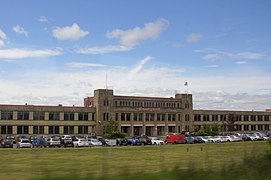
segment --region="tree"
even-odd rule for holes
[[[118,131],[117,126],[118,125],[117,122],[111,119],[108,121],[106,121],[104,128],[104,137],[107,138],[113,139],[118,138],[123,138],[127,135],[126,134]]]
[[[205,136],[211,136],[218,135],[221,130],[221,128],[219,124],[218,123],[214,123],[212,124],[205,124],[202,126],[201,127],[197,133],[198,135]]]

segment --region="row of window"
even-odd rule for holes
[[[265,131],[263,130],[268,131],[270,130],[270,125],[266,124],[264,125],[234,125],[234,128],[233,126],[232,131]],[[199,125],[195,125],[195,131],[198,131],[199,130],[201,126]],[[221,125],[221,129],[223,129],[227,131],[228,127]]]
[[[131,121],[132,119],[132,114],[133,116],[133,120],[136,121],[143,121],[145,115],[145,120],[148,121],[166,121],[164,120],[171,121],[181,121],[181,114],[174,114],[156,113],[158,114],[152,113],[120,113],[120,120],[122,121]],[[119,119],[119,113],[116,113],[116,121],[118,121]],[[189,120],[189,116],[186,116],[186,120]]]
[[[177,102],[161,102],[145,101],[144,102],[138,101],[129,101],[117,100],[119,101],[115,101],[115,106],[118,107],[131,107],[148,108],[165,108],[180,109],[182,108],[182,104]]]
[[[270,119],[271,119],[269,115],[231,115],[233,114],[225,115],[208,115],[210,114],[205,115],[195,114],[194,117],[194,121],[234,121],[232,122],[239,121],[270,121]]]
[[[0,129],[0,134],[13,134],[13,126],[6,125],[8,126],[1,126]],[[17,126],[16,131],[17,129],[17,134],[29,134],[29,126]],[[44,128],[45,130],[45,126],[33,126],[33,134],[46,134]],[[48,134],[60,134],[60,126],[48,126]],[[74,126],[63,126],[63,134],[74,134]],[[87,126],[78,126],[78,134],[88,134],[89,132],[89,127]],[[94,126],[93,126],[91,130],[92,131],[95,129]]]
[[[11,111],[1,111],[1,120],[14,120],[14,113]],[[30,112],[24,111],[18,111],[17,114],[17,119],[15,120],[29,120],[30,118]],[[45,120],[45,113],[47,112],[40,111],[37,111],[33,112],[33,119],[36,120]],[[48,120],[60,120],[60,112],[48,112]],[[75,120],[75,113],[71,112],[64,112],[64,120],[70,121],[71,120]],[[78,120],[81,121],[88,121],[89,119],[89,113],[77,113],[78,115]],[[93,113],[91,113],[92,117],[90,117],[93,121],[95,118],[95,114]]]

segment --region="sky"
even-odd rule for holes
[[[114,95],[174,97],[175,93],[193,93],[194,109],[257,110],[263,110],[271,108],[271,10],[271,0],[265,0],[258,1],[252,0],[189,0],[147,0],[128,1],[124,0],[93,0],[89,1],[83,0],[70,1],[58,0],[30,0],[26,1],[14,0],[0,0],[0,104],[17,104],[50,105],[70,105],[83,106],[83,97],[92,96],[95,89],[104,88],[114,89]]]

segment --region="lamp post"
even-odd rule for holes
[[[186,82],[185,81],[184,86],[186,86],[186,91],[185,106],[185,118],[186,124],[185,131],[189,131],[188,132],[190,131],[189,126],[189,112],[188,97],[188,82]]]

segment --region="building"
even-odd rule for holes
[[[193,110],[193,103],[192,94],[176,94],[171,98],[159,97],[124,96],[114,95],[113,90],[107,89],[98,89],[94,91],[94,96],[84,98],[84,107],[70,106],[69,107],[60,105],[56,106],[13,105],[0,105],[0,135],[6,135],[10,134],[17,135],[41,135],[64,134],[90,134],[103,135],[104,126],[108,120],[113,120],[117,122],[118,130],[125,133],[130,136],[142,135],[155,136],[165,135],[170,133],[186,131],[193,132],[199,130],[202,125],[215,123],[220,125],[224,132],[270,131],[271,127],[271,111],[267,109],[266,111],[233,111],[211,110]]]

